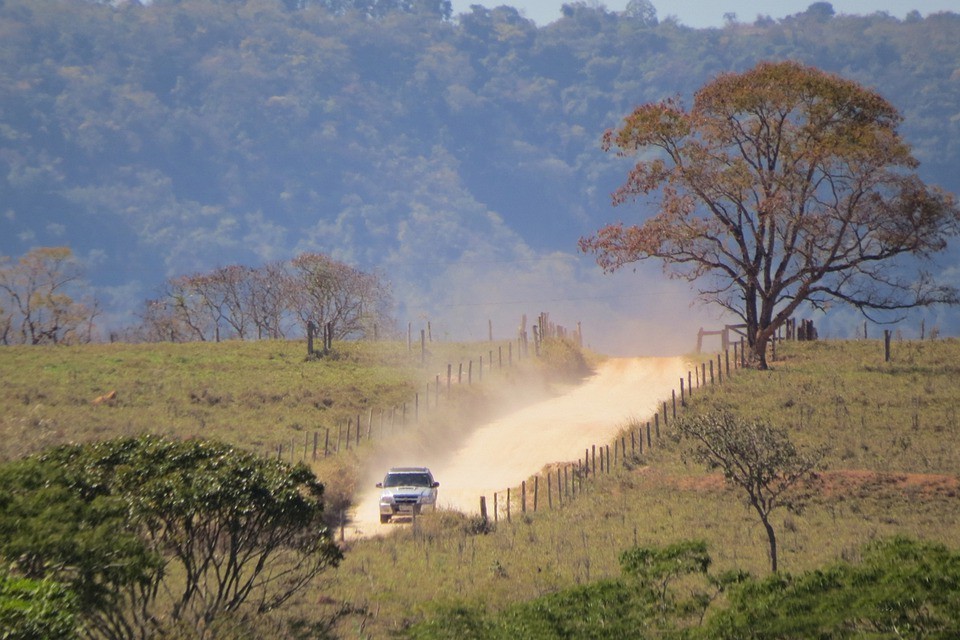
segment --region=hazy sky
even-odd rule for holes
[[[652,0],[660,19],[674,15],[682,25],[698,28],[722,26],[724,14],[735,13],[740,22],[753,22],[759,14],[777,19],[804,11],[817,0]],[[902,18],[914,8],[924,16],[941,11],[960,12],[960,0],[832,0],[831,4],[837,14],[869,14],[880,11],[886,12],[895,17]],[[514,6],[539,25],[547,24],[559,18],[561,5],[576,0],[453,0],[454,13],[468,12],[470,5],[479,4],[490,8],[502,5]],[[607,0],[597,2],[612,11],[622,11],[629,0]],[[598,0],[585,0],[590,5]]]

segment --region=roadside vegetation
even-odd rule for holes
[[[652,447],[583,484],[584,491],[558,508],[514,515],[512,521],[484,522],[476,515],[442,511],[367,539],[342,540],[332,531],[344,557],[274,614],[240,622],[219,617],[211,625],[217,638],[241,638],[252,632],[292,638],[513,637],[523,628],[535,637],[655,637],[668,633],[739,637],[761,618],[771,624],[755,637],[802,636],[822,622],[826,637],[846,637],[840,609],[856,610],[879,637],[889,637],[883,624],[897,624],[907,637],[948,637],[959,622],[951,617],[959,591],[960,505],[957,501],[960,446],[955,439],[960,392],[954,383],[960,359],[960,341],[894,342],[889,363],[878,341],[783,343],[769,371],[740,370],[716,387],[696,392],[680,414],[689,420],[723,410],[781,428],[799,449],[825,451],[801,511],[777,510],[769,515],[778,539],[779,572],[771,575],[767,533],[739,491],[689,455],[668,426]],[[489,354],[489,345],[432,344],[426,362],[404,344],[339,344],[330,358],[307,361],[303,343],[229,342],[220,344],[90,345],[62,348],[11,348],[0,351],[2,456],[7,462],[69,442],[88,442],[147,433],[178,438],[215,438],[267,456],[275,443],[378,405],[404,403],[446,371],[446,364]],[[496,414],[502,398],[520,402],[552,392],[567,376],[545,376],[542,360],[588,365],[592,358],[566,346],[489,373],[483,382],[454,390],[406,430],[309,464],[324,488],[327,514],[343,506],[356,489],[358,469],[399,446],[413,446],[428,434],[447,433],[452,443],[476,422]],[[914,593],[921,608],[898,621],[871,621],[869,611],[905,592]],[[24,581],[3,587],[10,592],[70,600],[49,583]],[[852,607],[851,585],[875,584]],[[64,619],[37,621],[62,629],[73,609],[63,608]],[[752,608],[750,594],[764,593],[765,611]],[[782,614],[790,606],[808,611],[807,618]],[[93,405],[93,400],[116,389],[115,400]],[[650,416],[637,416],[623,426],[633,430]],[[934,589],[923,586],[921,575],[932,576]],[[829,616],[818,608],[834,603]]]

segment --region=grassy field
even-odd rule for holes
[[[0,435],[0,460],[21,456],[64,441],[78,442],[130,433],[162,433],[183,437],[217,438],[255,450],[271,448],[301,433],[343,424],[362,414],[365,426],[373,409],[379,426],[380,412],[407,407],[408,423],[412,422],[418,394],[424,415],[436,402],[437,380],[441,397],[446,399],[447,365],[453,364],[454,383],[463,362],[465,378],[469,361],[473,361],[473,382],[481,382],[480,357],[490,382],[509,369],[522,370],[518,355],[510,367],[508,343],[477,344],[431,343],[425,358],[417,345],[410,351],[404,343],[338,343],[331,357],[309,361],[303,342],[264,341],[172,344],[106,344],[71,347],[6,347],[0,350]],[[113,400],[97,403],[96,398],[115,392]]]
[[[960,341],[894,343],[892,362],[883,362],[882,344],[875,342],[794,343],[783,346],[771,372],[741,370],[721,386],[696,392],[686,412],[706,411],[725,405],[746,416],[761,417],[788,428],[799,445],[829,444],[818,493],[800,516],[782,510],[774,515],[781,546],[781,571],[801,572],[837,559],[854,559],[865,542],[897,533],[960,547],[960,511],[955,407],[960,406],[960,390],[954,382],[960,355]],[[619,574],[618,553],[634,544],[659,545],[683,539],[706,539],[717,571],[739,568],[760,576],[768,571],[765,536],[759,522],[721,477],[683,463],[666,436],[629,469],[615,467],[612,473],[587,482],[585,493],[558,509],[517,517],[486,534],[477,534],[477,520],[450,513],[424,519],[392,535],[350,544],[344,564],[324,589],[327,597],[359,607],[366,614],[347,617],[338,628],[343,637],[385,637],[449,607],[463,605],[493,610],[566,587]]]
[[[328,360],[306,361],[302,343],[265,343],[176,345],[96,345],[66,349],[14,348],[0,350],[0,458],[9,459],[54,444],[144,431],[217,438],[259,450],[377,409],[407,403],[441,377],[441,403],[424,407],[419,423],[313,464],[330,491],[332,509],[345,505],[355,488],[357,468],[381,453],[447,432],[451,438],[502,409],[504,399],[519,402],[553,392],[557,386],[532,359],[488,371],[483,383],[445,393],[446,364],[473,361],[482,353],[489,367],[490,345],[435,345],[426,363],[402,344],[348,345]],[[465,605],[495,610],[514,602],[618,574],[618,553],[634,544],[660,544],[693,538],[707,540],[716,571],[737,568],[762,576],[768,567],[763,528],[721,478],[684,462],[665,436],[641,457],[585,483],[583,493],[558,508],[519,515],[485,530],[475,517],[448,512],[421,518],[413,526],[390,527],[391,535],[344,543],[345,561],[284,615],[341,614],[334,631],[344,638],[383,638],[450,606]],[[853,559],[864,542],[898,533],[960,547],[960,525],[958,428],[960,341],[894,342],[891,362],[885,362],[879,341],[788,343],[780,347],[771,372],[741,370],[720,386],[694,392],[688,413],[726,406],[747,417],[761,417],[789,429],[798,445],[830,445],[816,497],[801,515],[780,511],[774,517],[781,544],[781,570],[797,573],[839,558]],[[116,389],[116,401],[93,405],[92,399]]]
[[[123,434],[147,432],[218,438],[253,449],[268,448],[298,432],[344,421],[354,414],[376,404],[388,406],[407,400],[414,392],[415,371],[408,365],[411,359],[397,349],[377,349],[376,354],[360,345],[348,345],[338,361],[310,362],[305,359],[305,346],[296,343],[266,342],[249,343],[124,345],[118,344],[91,345],[67,348],[8,347],[0,351],[0,376],[5,382],[0,393],[2,440],[0,458],[8,459],[63,441],[84,441]],[[94,399],[114,391],[116,400],[95,404]]]
[[[0,461],[13,459],[57,445],[146,433],[217,439],[268,455],[277,455],[281,446],[284,459],[309,461],[327,486],[327,496],[332,519],[348,505],[357,485],[359,468],[378,452],[420,446],[425,438],[453,440],[506,402],[522,403],[549,393],[550,375],[539,361],[522,355],[507,342],[466,344],[430,342],[425,350],[401,342],[337,343],[329,357],[307,359],[305,342],[263,341],[171,344],[99,344],[70,347],[4,347],[0,353]],[[357,419],[361,421],[361,447],[355,446]],[[491,392],[499,398],[496,404],[484,400]],[[315,435],[321,454],[313,460]]]

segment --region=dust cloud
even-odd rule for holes
[[[575,461],[592,445],[608,444],[629,421],[650,419],[662,400],[668,399],[688,367],[682,357],[642,357],[638,358],[615,358],[604,361],[585,382],[564,394],[520,409],[477,428],[456,449],[431,451],[428,443],[417,456],[401,455],[386,466],[414,465],[430,467],[439,483],[439,506],[467,513],[478,513],[480,497],[485,496],[491,509],[493,493],[515,487],[548,464]],[[378,506],[379,489],[372,489],[359,496],[348,529],[350,537],[360,537],[388,532],[394,524],[380,525]],[[374,471],[381,475],[386,468]]]

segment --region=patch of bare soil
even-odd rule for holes
[[[396,460],[392,465],[421,465],[430,467],[439,483],[440,506],[468,513],[479,513],[480,496],[486,496],[488,505],[492,505],[492,494],[517,485],[549,464],[575,461],[592,445],[608,444],[631,420],[648,420],[656,410],[660,402],[668,397],[686,371],[684,360],[678,357],[665,358],[619,358],[605,361],[592,376],[563,395],[528,406],[479,427],[456,449],[431,451],[428,446],[413,459]],[[393,525],[380,525],[378,507],[379,490],[371,489],[360,496],[351,518],[352,524],[350,533],[353,537],[380,534]]]
[[[881,496],[897,494],[911,496],[921,499],[933,499],[949,497],[955,497],[960,489],[960,480],[956,476],[936,474],[896,473],[881,473],[863,470],[841,470],[821,473],[818,480],[821,495],[825,498]]]
[[[806,489],[821,501],[828,502],[836,499],[898,496],[907,496],[920,500],[931,500],[953,498],[960,494],[960,478],[954,475],[906,473],[883,473],[866,470],[833,470],[819,473],[807,483]],[[692,476],[669,475],[652,468],[645,468],[642,473],[644,480],[657,486],[668,487],[683,491],[702,492],[723,491],[729,489],[721,473],[714,473]]]

